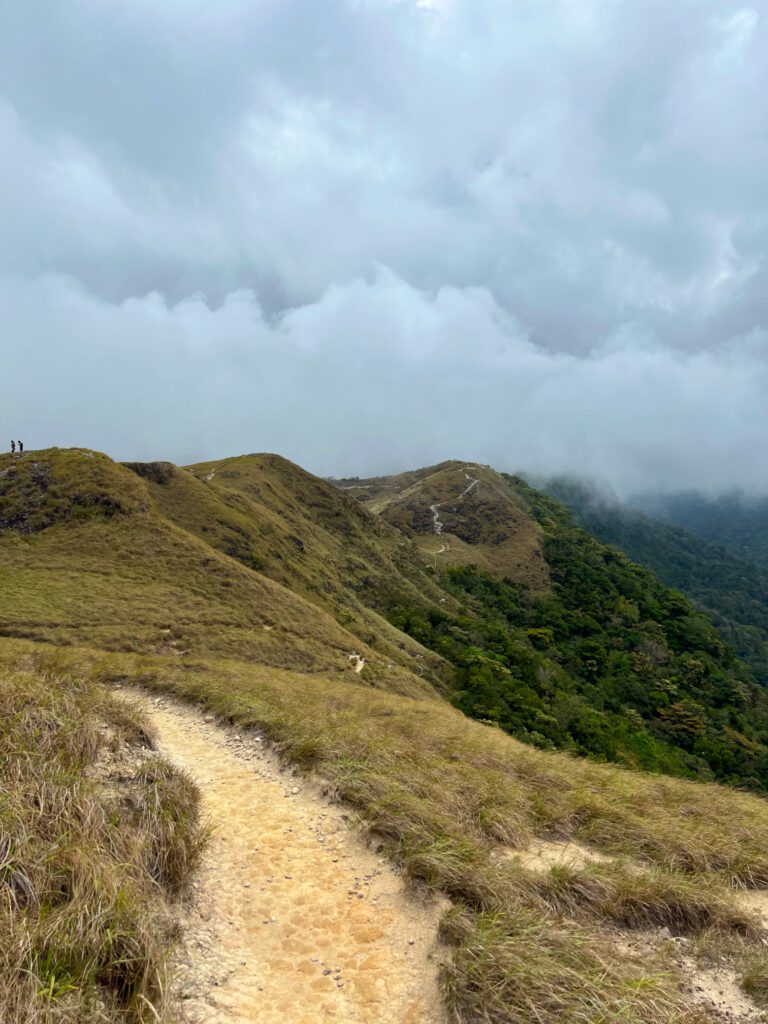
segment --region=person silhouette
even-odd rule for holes
[[[18,442],[19,452],[23,454],[24,448],[24,447],[23,443],[20,439]]]
[[[11,443],[11,452],[15,454],[16,448],[16,444],[14,440],[12,440]]]

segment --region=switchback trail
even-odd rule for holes
[[[307,780],[288,774],[251,734],[225,729],[196,710],[169,700],[124,690],[127,700],[139,705],[153,727],[158,751],[191,775],[200,787],[203,809],[215,830],[184,921],[184,947],[178,958],[175,988],[187,1022],[206,1024],[446,1024],[438,988],[435,937],[438,907],[424,905],[406,895],[402,882],[385,861],[365,846],[343,810],[325,800]]]
[[[429,506],[433,521],[433,531],[436,536],[442,538],[444,525],[440,517],[440,508],[448,503],[450,499],[445,499],[444,501],[433,504]],[[453,504],[457,504],[463,500],[474,488],[479,483],[479,479],[470,477],[466,470],[463,471],[465,478],[471,482],[464,489],[455,499],[451,499]],[[447,542],[443,542],[439,550],[433,554],[439,555],[449,550],[450,546]]]

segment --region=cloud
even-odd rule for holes
[[[768,1],[554,0],[313,0],[193,0],[16,4],[0,1],[0,295],[11,358],[5,361],[0,427],[23,420],[42,442],[89,443],[124,454],[188,458],[270,446],[323,471],[379,470],[460,454],[510,467],[592,473],[620,484],[766,487],[759,464],[768,330],[768,195],[765,190],[768,71]]]
[[[103,301],[69,280],[54,277],[6,282],[0,290],[0,316],[12,338],[31,333],[42,341],[5,366],[3,405],[28,446],[90,444],[125,458],[200,460],[231,451],[231,438],[246,439],[250,450],[278,450],[320,473],[337,475],[398,470],[451,457],[481,458],[503,469],[559,473],[579,471],[627,492],[651,486],[725,488],[760,479],[763,439],[768,431],[768,334],[758,331],[712,350],[691,352],[670,349],[632,328],[625,328],[586,355],[553,352],[533,343],[521,325],[498,305],[487,289],[444,287],[434,293],[419,291],[382,267],[373,278],[331,287],[316,301],[268,318],[251,291],[234,292],[216,309],[197,296],[169,306],[158,293],[116,304]]]

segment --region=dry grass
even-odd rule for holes
[[[177,892],[199,855],[205,836],[197,817],[197,793],[191,782],[154,757],[138,769],[135,758],[146,748],[147,736],[139,721],[98,686],[75,679],[62,666],[57,652],[27,659],[25,667],[4,666],[0,694],[0,1021],[16,1024],[108,1024],[157,1021],[163,1016],[166,954],[175,936],[165,897]]]
[[[462,462],[448,462],[397,477],[374,478],[360,482],[361,488],[350,492],[361,497],[384,520],[415,539],[422,553],[442,567],[473,564],[528,586],[532,593],[545,594],[549,589],[549,575],[546,561],[543,556],[541,530],[510,485],[494,470]],[[438,503],[442,532],[440,537],[435,536],[432,506]],[[471,479],[478,481],[467,495],[461,497]],[[444,545],[448,549],[437,554]]]
[[[145,845],[145,859],[148,873],[160,886],[173,895],[186,891],[195,874],[208,838],[208,830],[200,826],[199,792],[190,777],[158,756],[140,765],[135,777],[135,784],[140,794],[137,824],[139,831],[147,837]]]
[[[367,658],[366,670],[355,681],[413,695],[435,696],[433,688],[416,673],[441,661],[408,640],[400,651],[392,638],[396,631],[369,609],[364,630],[354,616],[340,615],[341,597],[330,607],[350,627],[340,624],[327,609],[252,569],[167,519],[158,508],[151,494],[168,492],[169,510],[190,500],[193,509],[205,485],[178,470],[181,484],[155,485],[100,455],[73,450],[41,452],[15,460],[0,455],[0,635],[62,645],[81,644],[105,649],[233,657],[305,673],[353,675],[349,655],[354,651]],[[332,554],[319,538],[304,557],[290,544],[298,563],[311,563],[318,579]],[[239,522],[225,502],[214,502],[213,522],[234,529]],[[360,635],[374,641],[379,630],[390,636],[385,652],[376,653]],[[347,582],[351,592],[358,581],[357,567],[351,567]],[[312,523],[307,519],[304,531],[308,549]],[[344,500],[328,485],[329,495],[342,504]],[[351,511],[370,517],[350,501]]]
[[[610,928],[666,928],[707,945],[707,959],[727,953],[756,993],[763,977],[755,965],[764,946],[759,922],[741,906],[732,883],[765,886],[768,842],[768,806],[762,799],[721,787],[650,776],[531,749],[492,728],[468,721],[451,708],[318,678],[311,683],[295,674],[228,662],[211,663],[69,651],[65,653],[91,679],[133,682],[192,701],[241,726],[254,726],[267,735],[287,759],[319,774],[337,797],[359,810],[370,832],[409,877],[449,896],[457,909],[444,928],[455,952],[444,970],[446,996],[461,1022],[557,1024],[573,1021],[681,1022],[709,1020],[704,1011],[690,1008],[679,975],[662,954],[641,965],[617,950]],[[527,870],[507,855],[512,846],[525,847],[533,837],[575,838],[610,856],[580,869],[556,867],[545,873]]]
[[[445,978],[447,999],[460,1021],[476,1024],[511,1024],[516,1021],[567,1024],[662,1024],[708,1024],[712,1020],[703,1010],[684,1005],[669,975],[659,962],[650,962],[644,969],[619,955],[609,938],[564,922],[545,919],[523,907],[510,912],[471,914],[465,908],[452,912],[442,921],[442,938],[456,950]]]

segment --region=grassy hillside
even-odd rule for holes
[[[441,925],[446,948],[443,978],[446,998],[460,1024],[561,1024],[576,1020],[641,1024],[713,1024],[726,1021],[711,1006],[694,1004],[690,970],[729,969],[759,1001],[768,993],[763,947],[765,935],[748,891],[768,887],[768,807],[763,800],[714,786],[644,775],[530,748],[494,728],[468,720],[446,703],[419,701],[333,679],[319,679],[310,687],[302,675],[239,663],[199,663],[194,671],[170,657],[92,652],[71,648],[58,656],[73,678],[134,683],[198,703],[244,728],[258,727],[289,762],[318,775],[337,798],[358,812],[374,841],[411,879],[447,896],[452,904]],[[553,864],[524,855],[538,843],[565,851],[560,862]],[[18,659],[33,646],[7,640],[4,650]],[[630,944],[633,933],[643,937],[639,952]]]
[[[758,689],[705,617],[643,569],[581,531],[561,505],[513,478],[457,462],[367,487],[365,504],[271,455],[182,469],[166,464],[119,466],[97,453],[53,450],[0,459],[0,671],[3,681],[0,824],[13,846],[0,848],[1,1018],[51,1024],[156,1020],[161,1001],[170,896],[189,876],[200,841],[193,790],[139,752],[145,734],[109,699],[105,686],[132,683],[206,706],[225,720],[260,729],[286,760],[319,776],[410,878],[448,897],[452,906],[443,919],[445,996],[458,1024],[610,1024],[725,1024],[713,1004],[701,1001],[697,981],[717,964],[758,1001],[768,999],[764,920],[768,870],[768,805],[763,798],[712,784],[633,771],[541,747],[556,747],[666,772],[764,786],[766,719]],[[471,721],[428,683],[445,679],[448,664],[458,707],[498,725]],[[131,801],[114,803],[113,771],[130,790]],[[353,650],[369,660],[359,676],[348,661]],[[532,741],[522,744],[497,725]]]
[[[97,453],[51,450],[0,459],[0,633],[61,644],[83,643],[111,649],[241,658],[309,673],[353,673],[349,655],[356,652],[368,659],[364,681],[410,692],[430,693],[430,686],[412,673],[377,655],[324,609],[219,551],[169,521],[157,507],[144,478]]]
[[[570,508],[581,525],[599,539],[624,551],[632,560],[653,570],[664,583],[680,590],[711,618],[721,635],[751,667],[762,684],[768,684],[768,572],[720,545],[699,538],[683,529],[650,517],[641,512],[602,500],[588,488],[572,481],[558,480],[548,484],[546,490]]]
[[[434,603],[443,596],[406,538],[366,511],[356,501],[281,457],[273,455],[252,455],[180,469],[167,464],[130,465],[146,482],[155,506],[166,519],[187,530],[211,546],[306,598],[326,611],[374,653],[365,672],[366,678],[375,673],[377,665],[394,663],[438,682],[446,675],[442,662],[392,628],[382,615],[393,593],[406,593],[416,603]]]
[[[396,477],[353,481],[337,480],[336,485],[354,495],[376,514],[413,539],[427,561],[437,568],[473,564],[526,585],[531,592],[544,593],[548,588],[548,568],[543,556],[541,531],[506,480],[488,467],[458,462],[447,462],[434,467]]]

